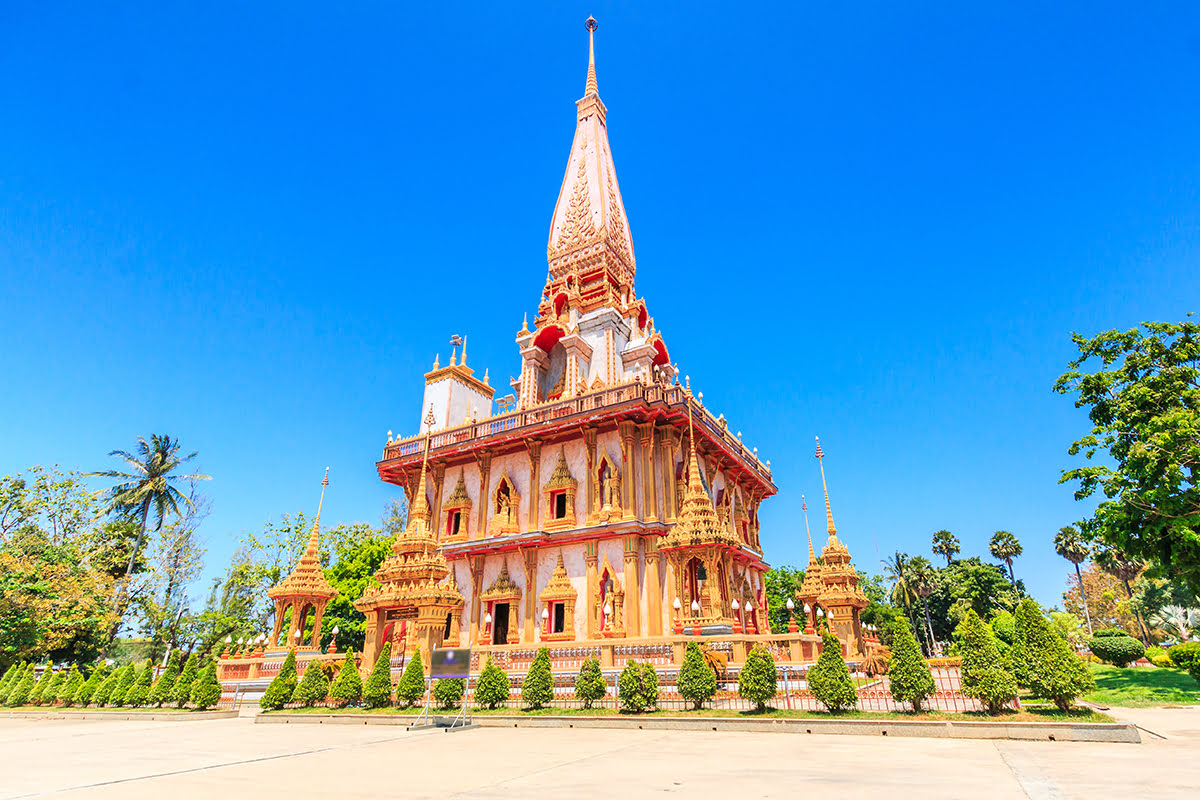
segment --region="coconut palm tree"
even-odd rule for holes
[[[948,566],[952,563],[954,556],[958,554],[961,550],[959,541],[953,533],[947,530],[939,530],[933,534],[932,543],[932,552],[945,558]]]
[[[914,631],[917,627],[912,611],[916,596],[913,585],[912,578],[909,574],[909,565],[911,557],[898,551],[883,561],[885,577],[892,582],[890,599],[893,605],[904,609],[913,625]]]
[[[1150,643],[1146,626],[1136,605],[1133,601],[1133,596],[1130,581],[1137,577],[1145,566],[1145,562],[1138,558],[1129,556],[1117,548],[1110,546],[1106,546],[1097,551],[1094,560],[1101,569],[1123,583],[1141,633],[1143,644],[1148,647]]]
[[[149,442],[143,437],[139,437],[135,455],[123,450],[112,450],[109,455],[124,460],[130,472],[111,470],[89,473],[88,477],[112,478],[118,482],[106,491],[101,513],[111,513],[138,522],[139,528],[136,543],[130,553],[124,579],[114,595],[114,607],[118,612],[118,625],[120,616],[120,598],[126,597],[136,558],[142,547],[152,513],[155,519],[155,530],[161,530],[165,520],[171,516],[183,517],[182,507],[194,509],[194,502],[177,488],[177,484],[186,481],[210,480],[210,476],[202,474],[177,474],[176,470],[196,456],[196,451],[184,456],[179,455],[180,443],[167,435],[152,434]],[[116,633],[115,625],[112,634]]]
[[[926,629],[928,648],[928,655],[933,656],[936,645],[928,604],[928,598],[935,590],[934,569],[929,560],[922,556],[916,556],[911,558],[908,564],[908,577],[911,583],[914,594],[922,600]]]
[[[1015,589],[1015,575],[1013,569],[1013,559],[1020,556],[1023,552],[1023,548],[1013,533],[1006,531],[996,531],[991,538],[989,549],[993,557],[1007,564],[1009,571],[1011,583]]]
[[[1055,536],[1054,543],[1057,554],[1070,562],[1074,565],[1079,586],[1080,595],[1084,608],[1089,637],[1093,634],[1093,630],[1087,598],[1082,579],[1080,564],[1091,555],[1091,548],[1088,542],[1083,539],[1079,531],[1073,526],[1063,526]]]

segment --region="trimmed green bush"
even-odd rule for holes
[[[180,674],[173,687],[170,697],[170,701],[175,703],[178,708],[182,708],[186,706],[190,699],[192,686],[197,677],[198,670],[197,657],[195,653],[191,653],[186,661]]]
[[[889,686],[892,697],[899,702],[907,702],[911,704],[914,712],[920,712],[927,698],[935,694],[936,688],[928,663],[923,658],[918,644],[907,620],[899,619],[892,622],[892,650],[888,674]]]
[[[475,701],[488,709],[493,709],[509,699],[511,691],[511,683],[505,671],[496,665],[489,653],[484,667],[478,679],[475,692]]]
[[[390,705],[392,697],[393,687],[390,662],[391,658],[391,642],[384,645],[368,677],[363,690],[363,701],[367,708],[380,708]],[[411,662],[406,669],[406,673],[412,666]],[[415,656],[413,661],[420,661]]]
[[[40,699],[41,704],[52,706],[56,703],[58,690],[67,677],[67,672],[64,668],[54,672],[44,690]]]
[[[857,703],[858,695],[842,654],[840,641],[826,629],[822,634],[822,649],[817,662],[808,672],[807,679],[809,689],[817,699],[831,712],[835,713],[854,708]]]
[[[1171,662],[1176,666],[1188,672],[1196,681],[1200,683],[1200,642],[1187,642],[1175,645],[1169,648],[1167,652]]]
[[[989,624],[995,638],[999,641],[1011,646],[1014,644],[1016,633],[1016,624],[1015,617],[1007,611],[999,611],[992,619]]]
[[[303,678],[294,693],[293,700],[305,708],[311,707],[325,700],[329,692],[329,683],[325,672],[322,668],[321,663],[316,660],[311,660],[306,666]]]
[[[777,695],[777,670],[772,656],[768,650],[761,646],[755,646],[750,651],[739,675],[738,686],[739,696],[755,703],[757,711],[766,710],[766,703]]]
[[[643,664],[630,659],[618,677],[618,697],[622,710],[627,713],[642,713],[653,709],[657,706],[658,692],[658,679],[657,672],[653,664],[647,663]]]
[[[1128,636],[1132,635],[1129,632],[1122,628],[1116,627],[1112,627],[1095,630],[1092,637]]]
[[[260,701],[260,708],[278,710],[290,703],[297,686],[297,673],[295,652],[294,648],[289,650],[276,676],[268,686]]]
[[[443,678],[435,681],[433,688],[433,697],[440,709],[446,710],[457,708],[464,694],[464,680],[460,678]]]
[[[360,702],[362,695],[362,681],[356,665],[354,652],[351,650],[346,653],[346,657],[336,679],[331,687],[329,695],[338,707],[342,707],[348,704]]]
[[[979,699],[990,714],[999,714],[1017,695],[1016,679],[1002,664],[996,642],[989,629],[973,610],[968,610],[955,632],[962,658],[961,689],[963,695]]]
[[[24,668],[24,661],[19,664],[13,663],[5,672],[2,679],[0,677],[0,703],[2,703],[3,699],[14,684],[14,677],[20,674]]]
[[[1125,667],[1141,658],[1145,655],[1145,648],[1142,642],[1128,635],[1116,635],[1094,636],[1089,642],[1089,648],[1091,652],[1103,661],[1119,667]]]
[[[149,697],[154,673],[154,668],[152,660],[148,659],[139,672],[137,678],[125,695],[124,704],[133,707],[139,707],[145,705]]]
[[[11,674],[6,685],[0,688],[0,705],[6,705],[8,698],[13,692],[24,677],[28,664],[23,661],[18,664],[13,665],[10,669]]]
[[[405,707],[410,707],[424,697],[426,690],[424,669],[419,648],[414,653],[397,683],[396,692],[397,700],[403,703]]]
[[[26,668],[24,674],[19,681],[15,681],[15,686],[6,699],[6,705],[10,707],[18,707],[26,704],[34,687],[35,671],[35,664],[29,664]]]
[[[136,667],[132,663],[122,668],[120,677],[116,682],[109,698],[109,704],[119,707],[125,704],[125,697],[137,678]]]
[[[553,685],[553,677],[548,647],[543,647],[538,650],[532,663],[521,685],[521,695],[524,706],[530,709],[541,709],[551,702],[554,696]]]
[[[169,700],[180,671],[180,651],[172,650],[168,657],[166,664],[162,672],[152,685],[148,699],[148,703],[157,707]]]
[[[584,709],[591,709],[596,701],[605,697],[607,693],[607,685],[600,667],[599,660],[594,657],[585,659],[575,680],[575,696],[582,701]]]
[[[705,659],[698,645],[692,640],[686,644],[684,660],[678,675],[678,692],[682,698],[693,704],[693,709],[698,710],[715,696],[717,688],[716,675]],[[739,680],[739,691],[741,685]]]
[[[96,692],[102,682],[106,679],[107,673],[106,666],[102,663],[95,668],[90,676],[82,683],[72,699],[72,704],[85,707],[91,703]]]
[[[73,664],[63,681],[58,685],[55,698],[65,706],[71,706],[74,701],[75,696],[84,682],[83,676],[77,665]]]
[[[119,669],[102,678],[100,682],[96,687],[91,699],[91,703],[98,707],[103,707],[108,703],[119,679]]]
[[[48,686],[53,678],[52,663],[47,663],[38,679],[29,694],[28,701],[29,704],[40,704],[45,690]]]
[[[221,695],[221,687],[216,675],[216,662],[209,662],[200,675],[193,683],[191,687],[190,700],[197,710],[204,710],[214,706],[219,702]]]
[[[1095,687],[1095,681],[1085,664],[1074,652],[1067,641],[1050,623],[1033,600],[1027,597],[1016,611],[1016,635],[1013,653],[1013,662],[1018,683],[1030,689],[1035,696],[1051,700],[1062,711],[1068,711],[1074,699]]]

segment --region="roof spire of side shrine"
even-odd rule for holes
[[[320,517],[325,489],[329,484],[327,466],[322,482],[322,489],[319,503],[306,548],[299,561],[286,578],[279,584],[268,589],[268,596],[273,599],[279,597],[334,597],[339,593],[327,582],[320,564],[319,544]]]
[[[685,397],[688,413],[690,458],[685,495],[677,523],[664,539],[660,549],[666,550],[692,546],[714,545],[735,549],[739,547],[738,543],[721,522],[716,512],[712,499],[702,483],[699,463],[696,449],[692,413],[692,398],[689,379]]]

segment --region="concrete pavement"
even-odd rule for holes
[[[0,799],[35,797],[136,798],[355,798],[633,798],[667,795],[707,798],[795,797],[801,791],[823,798],[1092,798],[1102,796],[1193,798],[1200,783],[1200,760],[1193,758],[1200,741],[1200,708],[1114,712],[1168,738],[1145,735],[1142,745],[1050,742],[976,741],[743,733],[564,729],[481,729],[451,734],[440,731],[407,732],[379,726],[254,725],[248,718],[173,724],[142,722],[46,722],[0,719]]]

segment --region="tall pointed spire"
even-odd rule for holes
[[[323,500],[326,488],[329,484],[328,477],[329,467],[326,467],[322,483],[322,489],[318,507],[311,531],[308,545],[306,550],[306,554],[317,554],[319,547],[319,531],[321,511],[323,506]]]
[[[819,437],[816,437],[816,450],[815,457],[819,460],[827,514],[827,532],[829,533],[831,540],[836,540],[837,532],[832,514],[823,466],[824,453],[819,442]]]
[[[805,495],[802,494],[802,507],[805,523],[809,554],[809,563],[811,564],[816,561],[815,551],[813,546],[811,532],[807,515],[807,508]]]
[[[585,97],[592,95],[598,96],[598,86],[596,78],[594,47],[594,32],[598,29],[598,24],[593,16],[589,16],[585,23],[585,27],[589,33],[589,62],[585,87]]]
[[[426,481],[428,454],[430,448],[431,428],[435,421],[432,402],[425,420],[426,426],[426,434],[421,469],[416,493],[409,516],[408,530],[412,531],[418,524],[427,529],[428,525],[425,518],[428,511],[428,502],[426,498]]]

